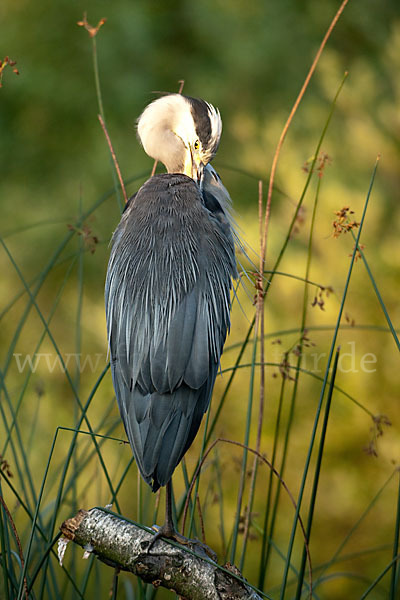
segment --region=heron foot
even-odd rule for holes
[[[217,562],[217,554],[206,544],[197,539],[191,539],[184,536],[178,532],[167,523],[161,527],[154,525],[152,527],[156,532],[153,538],[150,542],[147,548],[148,553],[158,539],[163,538],[171,539],[181,545],[190,547],[194,551],[199,548],[201,554],[205,554],[214,561]]]

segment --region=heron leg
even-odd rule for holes
[[[175,527],[172,510],[172,485],[171,480],[166,484],[166,503],[165,522],[163,526],[158,528],[147,549],[148,553],[156,541],[161,538],[171,539],[182,545],[191,546],[195,548],[200,548],[207,556],[216,561],[217,557],[214,551],[205,544],[197,540],[187,538],[178,532]]]
[[[157,528],[157,531],[154,536],[149,547],[150,550],[156,540],[162,537],[172,539],[177,542],[182,544],[186,544],[190,542],[190,540],[182,535],[176,530],[173,517],[172,510],[172,484],[170,479],[166,485],[165,519],[165,522],[163,526]]]
[[[160,529],[164,529],[164,534],[163,532],[164,537],[171,537],[175,539],[175,535],[177,534],[179,535],[175,528],[172,511],[172,483],[170,479],[166,485],[166,490],[165,513],[165,521],[164,526]]]

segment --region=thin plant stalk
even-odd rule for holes
[[[335,385],[335,390],[340,393],[368,415],[373,420],[375,416],[369,409],[339,386]],[[317,380],[322,383],[325,379],[314,372],[301,367],[297,367],[297,365],[292,365],[288,364],[288,369],[295,372],[299,371]],[[280,368],[278,367],[282,364],[280,363],[268,361],[264,361],[264,365],[267,367]],[[239,370],[250,368],[252,363],[243,363],[235,368]],[[235,367],[231,367],[223,370],[223,374],[224,373],[232,371]],[[261,363],[257,362],[255,366],[260,366]]]
[[[316,500],[321,468],[326,436],[331,404],[336,376],[340,349],[339,347],[336,352],[326,404],[324,418],[321,431],[316,464],[309,508],[308,513],[308,518],[306,534],[307,534],[307,544],[309,543],[310,539]],[[302,592],[305,568],[307,555],[306,548],[304,547],[298,578],[298,583],[296,595],[296,600],[300,600]]]
[[[42,499],[52,456],[57,438],[58,432],[61,428],[57,428],[56,432],[54,436],[48,460],[46,466],[40,489],[34,515],[32,521],[32,526],[25,558],[25,564],[21,575],[20,588],[19,588],[17,600],[21,600],[23,581],[29,561],[29,559],[38,518],[41,500]],[[61,482],[55,504],[54,516],[52,520],[51,533],[54,529],[55,521],[57,517],[57,512],[61,499],[62,490],[65,479],[66,472],[68,468],[75,445],[77,433],[75,431],[67,456],[64,466]],[[109,365],[107,365],[98,379],[90,394],[86,404],[82,411],[82,414],[80,418],[80,423],[82,423],[93,398],[100,384],[109,368]]]
[[[375,279],[371,271],[364,253],[361,247],[359,247],[358,250],[368,274],[381,307],[384,314],[390,330],[398,350],[400,351],[400,342],[395,329],[389,315],[385,305],[382,297],[377,286]],[[353,231],[351,229],[351,233],[354,241],[356,241],[356,239]]]
[[[217,444],[221,442],[236,446],[243,448],[245,446],[240,442],[224,438],[217,438],[208,448],[203,456],[202,461],[198,466],[192,481],[191,486],[187,495],[185,506],[185,511],[187,511],[190,496],[194,486],[194,482],[197,476],[210,452],[214,449]],[[258,455],[259,460],[271,469],[279,480],[281,484],[284,488],[294,508],[296,509],[296,503],[293,496],[288,487],[278,472],[268,460],[261,454],[256,452],[256,450],[250,447],[247,447],[248,452]],[[299,514],[298,519],[305,541],[306,539],[306,532],[300,515]],[[254,586],[246,582],[251,587],[258,593],[263,596],[269,598],[265,593]],[[310,573],[311,571],[311,563],[310,556],[308,556],[310,567]],[[218,565],[218,568],[225,570],[225,569]]]
[[[259,333],[260,357],[260,374],[259,397],[259,410],[256,440],[256,452],[260,452],[263,421],[264,413],[265,391],[265,346],[264,323],[264,305],[265,293],[263,287],[263,279],[265,254],[263,246],[264,242],[264,232],[262,216],[263,208],[263,187],[261,179],[258,186],[258,199],[260,238],[260,267],[256,285],[257,292],[256,297],[257,316],[256,321],[256,332]],[[249,492],[249,496],[245,518],[242,551],[239,566],[240,571],[243,570],[250,527],[251,516],[254,499],[257,473],[258,457],[255,455],[252,468]],[[270,205],[265,209],[268,217],[264,226],[268,227],[270,212]]]
[[[106,132],[106,122],[103,104],[99,73],[98,56],[97,50],[96,35],[91,36],[92,42],[92,50],[93,66],[95,83],[96,95],[98,103],[98,107],[102,126],[104,125],[104,129]],[[115,167],[115,163],[113,160],[112,152],[110,152],[111,158],[113,184],[120,212],[122,213],[123,207],[117,179],[118,173]],[[126,194],[124,186],[122,182],[122,190],[126,199]]]
[[[323,51],[328,40],[348,1],[349,0],[343,0],[340,6],[331,22],[325,35],[321,43],[307,75],[286,122],[281,134],[273,159],[269,181],[267,199],[267,203],[265,216],[264,233],[262,248],[262,256],[265,261],[268,226],[270,207],[275,176],[280,152],[291,123],[301,101],[310,82],[312,76],[316,68]]]
[[[301,371],[300,368],[304,343],[304,334],[306,326],[308,299],[308,286],[312,255],[314,228],[322,178],[318,176],[318,180],[311,219],[310,230],[308,238],[308,244],[306,266],[304,278],[305,286],[304,284],[302,315],[300,330],[299,351],[297,359],[297,368],[295,371],[295,378],[284,443],[280,469],[279,469],[282,476],[284,475],[285,468],[291,429],[293,422],[295,406],[300,375]],[[276,496],[273,507],[273,512],[271,518],[268,535],[263,537],[263,542],[259,575],[259,587],[263,587],[267,570],[270,553],[270,546],[265,550],[266,539],[272,540],[276,519],[280,494],[280,487],[276,487]],[[269,511],[270,505],[267,503],[264,522],[266,528],[269,518]]]
[[[287,579],[297,525],[297,519],[299,516],[301,506],[313,448],[325,391],[327,385],[329,373],[343,312],[351,277],[356,255],[370,197],[372,190],[379,161],[378,157],[374,168],[366,198],[358,232],[347,275],[344,289],[334,332],[332,340],[319,400],[317,408],[313,427],[301,483],[297,504],[297,508],[293,523],[288,549],[286,562],[282,582],[280,600],[284,599],[285,592],[287,583]]]
[[[264,526],[262,532],[261,554],[260,559],[258,587],[263,590],[270,553],[272,546],[272,540],[277,510],[278,499],[280,496],[280,485],[276,490],[271,521],[269,524],[269,516],[271,508],[273,485],[273,472],[270,471],[268,483],[268,487],[265,512],[264,517]],[[286,378],[282,378],[280,389],[277,414],[276,417],[271,458],[271,464],[275,467],[277,454],[281,417],[285,388]],[[283,472],[284,462],[282,461],[279,471],[283,478]]]
[[[374,580],[363,594],[361,595],[360,600],[364,600],[368,597],[370,593],[377,585],[381,580],[393,567],[400,559],[400,555],[395,555],[389,563],[382,571]]]
[[[236,511],[235,520],[233,528],[232,543],[230,555],[230,562],[234,565],[236,552],[241,514],[242,503],[247,471],[247,462],[248,448],[250,436],[250,432],[254,390],[254,384],[256,364],[257,342],[258,338],[257,333],[257,329],[255,329],[254,334],[252,358],[247,409],[243,450],[242,463],[241,468]]]
[[[2,505],[0,508],[0,539],[1,557],[1,561],[4,580],[4,586],[5,600],[10,600],[9,589],[8,580],[9,582],[8,573],[7,558],[8,554],[7,549],[5,532],[7,525],[6,517],[5,512]],[[2,496],[1,482],[0,478],[0,493]]]
[[[9,442],[11,444],[18,472],[20,473],[18,466],[19,462],[15,453],[14,445],[11,436],[14,426],[17,434],[17,439],[21,448],[21,453],[24,459],[25,475],[22,479],[22,488],[25,489],[24,482],[26,478],[30,485],[31,492],[33,496],[33,502],[35,505],[37,500],[34,488],[30,470],[27,463],[27,454],[29,453],[24,452],[24,448],[17,420],[17,416],[27,387],[32,374],[33,373],[29,370],[23,385],[17,402],[15,408],[9,399],[7,390],[4,388],[5,397],[8,401],[12,416],[12,421],[9,427],[6,425],[7,434],[1,454],[4,456],[6,452]],[[47,320],[48,325],[49,325],[61,298],[64,289],[76,260],[76,256],[70,264],[56,297]],[[45,336],[45,331],[43,331],[33,354],[37,353]]]
[[[218,448],[216,448],[216,456],[215,467],[217,475],[216,479],[219,499],[219,515],[220,525],[219,527],[221,535],[222,547],[222,553],[225,557],[227,553],[227,544],[225,531],[224,510],[224,501],[222,481],[222,472],[220,466],[220,464]]]
[[[320,153],[321,147],[335,110],[337,101],[349,73],[345,72],[333,100],[331,106],[329,113],[320,137],[317,144],[315,152],[312,159],[306,181],[294,213],[285,239],[278,256],[273,266],[269,280],[267,282],[266,291],[271,284],[277,270],[286,250],[286,248],[291,238],[296,221],[311,181],[317,160]]]
[[[82,417],[85,421],[90,432],[94,433],[90,422],[85,411],[77,391],[75,387],[60,351],[53,335],[48,327],[47,323],[36,301],[32,296],[32,294],[18,266],[9,251],[4,241],[0,237],[0,242],[3,246],[11,262],[22,282],[26,288],[41,321],[45,328],[49,338],[55,349],[59,358],[68,382],[81,411]],[[98,457],[102,467],[109,486],[112,493],[113,490],[112,483],[110,479],[102,456],[100,452],[98,452]],[[93,439],[93,443],[97,448],[97,442],[94,436]],[[54,513],[54,519],[57,517]]]
[[[77,287],[77,300],[75,322],[75,351],[78,358],[81,354],[82,340],[81,334],[82,330],[83,289],[84,273],[84,257],[83,252],[84,242],[82,236],[77,236],[78,252]],[[74,515],[78,511],[77,501],[77,482],[78,460],[77,451],[72,456],[72,470],[73,474],[72,483],[72,509]],[[77,361],[74,380],[74,385],[78,394],[80,387],[80,369]],[[71,575],[74,580],[76,579],[76,553],[73,553],[71,565]],[[78,423],[78,408],[76,403],[74,403],[74,423]],[[79,199],[79,219],[82,215],[82,195],[80,192]],[[44,586],[47,580],[43,577],[41,591],[39,595],[43,597]]]
[[[345,546],[351,538],[365,518],[376,504],[382,494],[395,475],[396,471],[393,471],[370,502],[359,518],[347,533],[343,540],[335,551],[330,560],[316,568],[320,569],[318,577],[315,581],[313,586],[315,591],[321,582],[323,576],[327,569],[340,560],[339,556]],[[361,556],[364,553],[360,553]]]
[[[26,578],[27,567],[30,555],[34,534],[39,513],[40,506],[40,502],[43,495],[44,489],[50,465],[51,458],[54,450],[58,434],[59,429],[57,428],[56,432],[53,439],[48,460],[45,469],[44,477],[43,477],[34,516],[33,517],[31,534],[28,543],[27,551],[25,557],[25,563],[22,570],[20,581],[20,586],[18,592],[17,600],[21,600],[23,591],[25,576]]]
[[[22,316],[19,321],[12,340],[9,346],[7,355],[3,369],[2,380],[6,375],[12,359],[16,345],[24,325],[31,309],[34,305],[34,301],[43,285],[47,277],[57,263],[60,256],[68,244],[72,239],[76,233],[82,226],[85,220],[89,218],[104,202],[114,195],[115,190],[110,190],[103,194],[82,216],[82,220],[78,220],[60,243],[47,263],[38,276],[35,288],[31,291],[25,280],[23,287],[25,292],[28,296],[28,301]],[[144,174],[140,174],[129,179],[128,181],[132,182],[143,178]],[[3,238],[0,238],[0,242],[3,243]]]
[[[202,443],[199,456],[199,461],[201,461],[206,447],[206,441],[209,424],[210,418],[210,407],[207,412]],[[191,537],[194,524],[195,506],[195,502],[193,502],[191,507],[191,511],[189,524],[188,537]],[[196,481],[194,493],[194,498],[198,498],[198,493],[200,482],[200,472]],[[190,488],[187,486],[187,490]],[[181,533],[184,533],[183,529]]]
[[[98,114],[98,118],[101,126],[105,135],[109,148],[113,163],[116,171],[120,186],[122,190],[125,204],[127,204],[128,200],[126,191],[124,183],[119,165],[112,143],[105,123],[103,118],[101,114]]]
[[[398,486],[397,509],[395,529],[394,533],[393,548],[393,556],[392,554],[393,562],[390,585],[390,593],[389,600],[396,600],[396,589],[398,580],[397,579],[397,572],[399,569],[397,560],[395,560],[399,553],[399,543],[400,521],[400,471],[398,471],[398,476],[399,482]]]
[[[61,534],[59,532],[54,539],[50,543],[45,536],[45,540],[47,543],[47,549],[45,553],[41,553],[40,561],[36,566],[32,574],[29,586],[28,591],[30,591],[37,577],[41,571],[43,567],[48,558],[48,556],[54,545],[56,541],[57,541]],[[118,438],[114,438],[110,436],[107,436],[99,434],[92,434],[89,432],[72,428],[59,426],[57,429],[53,442],[55,447],[55,439],[60,431],[69,431],[77,435],[81,434],[90,436],[91,438],[95,437],[119,442],[123,441]],[[50,465],[51,459],[51,455],[54,449],[53,447],[49,456],[48,462]],[[79,590],[74,583],[75,591],[79,591]],[[74,581],[71,577],[70,581],[73,582]],[[35,520],[35,517],[32,518]]]
[[[267,237],[271,203],[274,184],[275,174],[281,149],[292,120],[303,97],[318,63],[325,46],[330,36],[348,1],[344,0],[341,5],[330,24],[317,52],[303,85],[289,115],[281,134],[273,159],[269,180],[265,218],[263,235],[261,239],[261,261],[263,266],[262,273],[264,270],[264,265],[266,257]],[[275,271],[280,261],[289,239],[289,234],[274,267],[273,271]],[[302,201],[301,197],[289,231],[290,234]],[[315,155],[312,167],[313,168],[319,152],[319,148]],[[328,119],[327,127],[330,119]]]
[[[346,71],[339,86],[331,105],[330,111],[317,144],[313,160],[310,166],[310,170],[290,225],[285,239],[273,268],[270,276],[264,287],[266,294],[271,285],[272,281],[282,259],[285,251],[290,239],[297,217],[310,183],[312,175],[322,143],[325,138],[329,125],[335,109],[337,100],[347,77],[348,73]],[[245,337],[241,345],[240,350],[230,377],[223,392],[217,409],[210,426],[207,437],[207,444],[209,442],[223,407],[237,370],[250,339],[255,323],[255,317],[253,317]]]

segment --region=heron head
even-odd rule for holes
[[[146,153],[153,158],[162,162],[169,173],[176,172],[184,173],[199,183],[201,179],[204,167],[213,157],[217,150],[221,135],[222,123],[219,111],[205,101],[177,94],[171,94],[161,97],[149,104],[138,119],[138,135]]]

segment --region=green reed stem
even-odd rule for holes
[[[308,451],[303,474],[297,505],[296,513],[294,519],[289,543],[286,562],[283,577],[280,598],[280,600],[284,599],[287,582],[287,578],[298,520],[307,478],[313,448],[314,444],[325,391],[327,385],[330,367],[337,338],[349,286],[358,246],[365,219],[367,209],[374,182],[379,160],[378,158],[374,168],[365,202],[356,242],[352,255],[340,306],[326,367],[324,379],[317,408]]]

